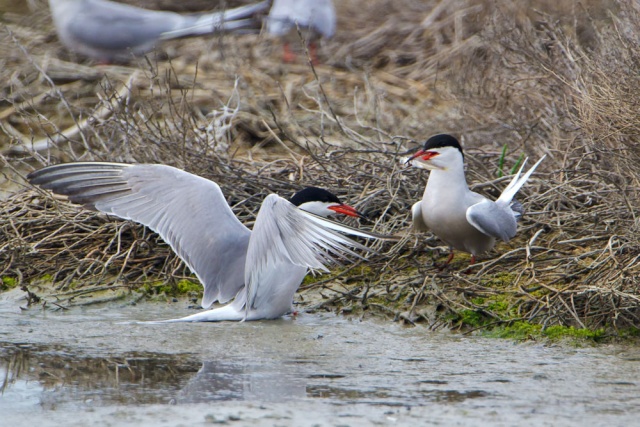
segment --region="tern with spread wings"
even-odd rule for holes
[[[352,248],[368,251],[367,247],[341,234],[346,233],[367,238],[386,238],[380,235],[357,230],[326,219],[329,215],[340,214],[358,217],[363,216],[352,207],[342,203],[336,196],[324,189],[309,187],[295,194],[289,201],[273,193],[264,198],[252,231],[245,227],[234,214],[217,183],[173,167],[162,165],[79,162],[50,166],[33,172],[27,177],[31,183],[58,194],[68,196],[68,200],[88,208],[140,223],[157,232],[196,275],[204,286],[202,305],[206,309],[216,302],[225,303],[233,299],[228,305],[170,321],[234,321],[278,318],[292,311],[293,296],[310,268],[327,272],[327,266],[348,255],[358,256]]]

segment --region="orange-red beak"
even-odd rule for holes
[[[348,205],[344,204],[339,204],[341,205],[336,205],[330,206],[327,208],[339,214],[366,219],[365,215],[359,212],[354,208]]]
[[[422,160],[425,161],[429,160],[434,157],[438,155],[439,153],[432,151],[426,151],[422,149],[418,150],[413,156],[408,159],[405,163],[406,164],[410,163],[413,159],[417,158],[422,156]]]

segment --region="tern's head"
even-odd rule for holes
[[[326,217],[337,214],[341,214],[356,217],[365,218],[365,216],[352,207],[341,202],[336,195],[324,189],[313,187],[307,187],[294,195],[289,201],[301,209],[323,217]]]
[[[464,158],[462,147],[456,138],[450,135],[444,134],[439,134],[430,138],[425,142],[424,147],[407,160],[406,164],[414,161],[423,167],[431,170],[438,169],[444,170],[454,166],[463,162]]]

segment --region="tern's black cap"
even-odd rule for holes
[[[439,134],[429,138],[425,143],[423,149],[426,151],[436,148],[451,147],[457,148],[464,157],[463,149],[460,144],[456,138],[450,135],[446,134]]]
[[[308,187],[294,194],[289,201],[295,205],[298,206],[302,205],[303,203],[316,201],[321,202],[331,203],[342,204],[338,197],[332,193],[324,189],[316,187]]]

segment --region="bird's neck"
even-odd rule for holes
[[[457,195],[463,194],[469,191],[464,171],[464,164],[461,162],[457,162],[444,169],[431,169],[424,195],[435,193]]]

